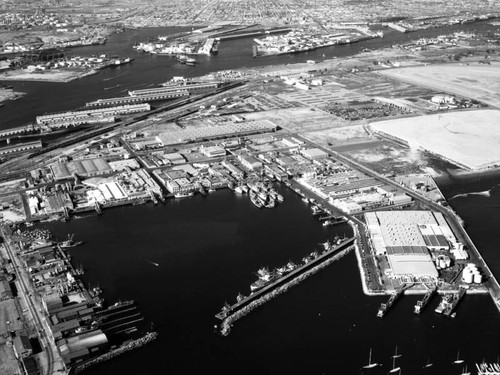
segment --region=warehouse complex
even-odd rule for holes
[[[439,275],[434,262],[436,257],[434,253],[446,253],[453,249],[459,249],[461,246],[441,213],[428,211],[380,211],[366,213],[364,215],[374,253],[379,256],[386,256],[393,276],[430,277],[436,279]]]

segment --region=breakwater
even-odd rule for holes
[[[229,335],[232,326],[234,322],[243,317],[258,307],[271,300],[281,294],[285,292],[290,288],[298,284],[322,269],[346,255],[349,251],[353,249],[352,245],[327,259],[310,269],[301,273],[296,277],[264,294],[260,297],[255,299],[254,300],[230,315],[227,315],[223,320],[219,328],[219,332],[223,337]]]
[[[81,372],[90,367],[108,360],[132,350],[138,348],[151,342],[155,340],[158,336],[158,332],[148,332],[143,336],[108,352],[102,355],[82,363],[76,366],[70,370],[70,374],[77,374]]]

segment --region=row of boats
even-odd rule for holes
[[[395,354],[391,356],[392,362],[392,368],[389,370],[388,374],[401,374],[401,367],[396,365],[396,359],[400,358],[403,354],[398,354],[397,345],[395,349]],[[370,349],[369,356],[368,364],[362,367],[362,369],[372,369],[383,365],[379,363],[372,362],[372,349]],[[461,353],[457,352],[457,358],[451,364],[459,365],[464,363],[464,360],[460,358],[460,354]],[[423,369],[429,368],[433,366],[432,361],[431,363],[428,357],[427,362],[424,366],[423,364]],[[467,372],[467,366],[465,365],[460,375],[471,375],[471,372]]]
[[[301,263],[297,264],[292,261],[290,261],[285,265],[272,270],[266,267],[261,268],[256,272],[257,280],[250,285],[251,294],[278,280],[293,271],[312,261],[324,253],[329,251],[343,243],[348,238],[345,236],[341,237],[335,236],[333,240],[324,242],[320,244],[324,249],[320,251],[314,251],[303,258]],[[226,302],[222,309],[223,314],[231,310],[231,306]],[[238,303],[248,297],[240,293],[235,297]]]
[[[331,250],[336,246],[340,245],[343,241],[347,240],[344,236],[343,238],[336,236],[333,241],[327,241],[321,244],[324,250],[320,251],[314,251],[302,258],[302,262],[298,265],[291,261],[290,261],[284,266],[271,270],[266,267],[259,269],[256,274],[257,280],[249,286],[252,293],[266,286],[275,281],[299,267],[312,261],[322,254]]]
[[[234,190],[237,194],[241,194],[248,193],[251,201],[256,207],[261,208],[274,208],[278,203],[282,203],[284,201],[284,197],[280,194],[269,184],[264,181],[258,181],[254,182],[249,182],[246,184],[239,185],[234,188]]]

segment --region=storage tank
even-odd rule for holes
[[[472,272],[471,272],[467,269],[465,269],[462,275],[462,278],[465,283],[470,284],[473,282],[474,278]]]
[[[442,258],[439,259],[439,264],[440,268],[444,269],[446,268],[446,264],[444,259]]]

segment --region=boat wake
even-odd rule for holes
[[[116,88],[121,86],[119,83],[118,85],[110,87],[105,87],[104,90],[107,90]]]
[[[157,267],[159,267],[159,263],[153,262],[149,260],[147,260],[149,263]]]
[[[478,192],[472,192],[459,194],[452,196],[454,197],[449,198],[450,200],[453,199],[458,198],[467,197],[471,195],[482,196],[486,197],[490,197],[491,195],[491,190],[492,189]]]

